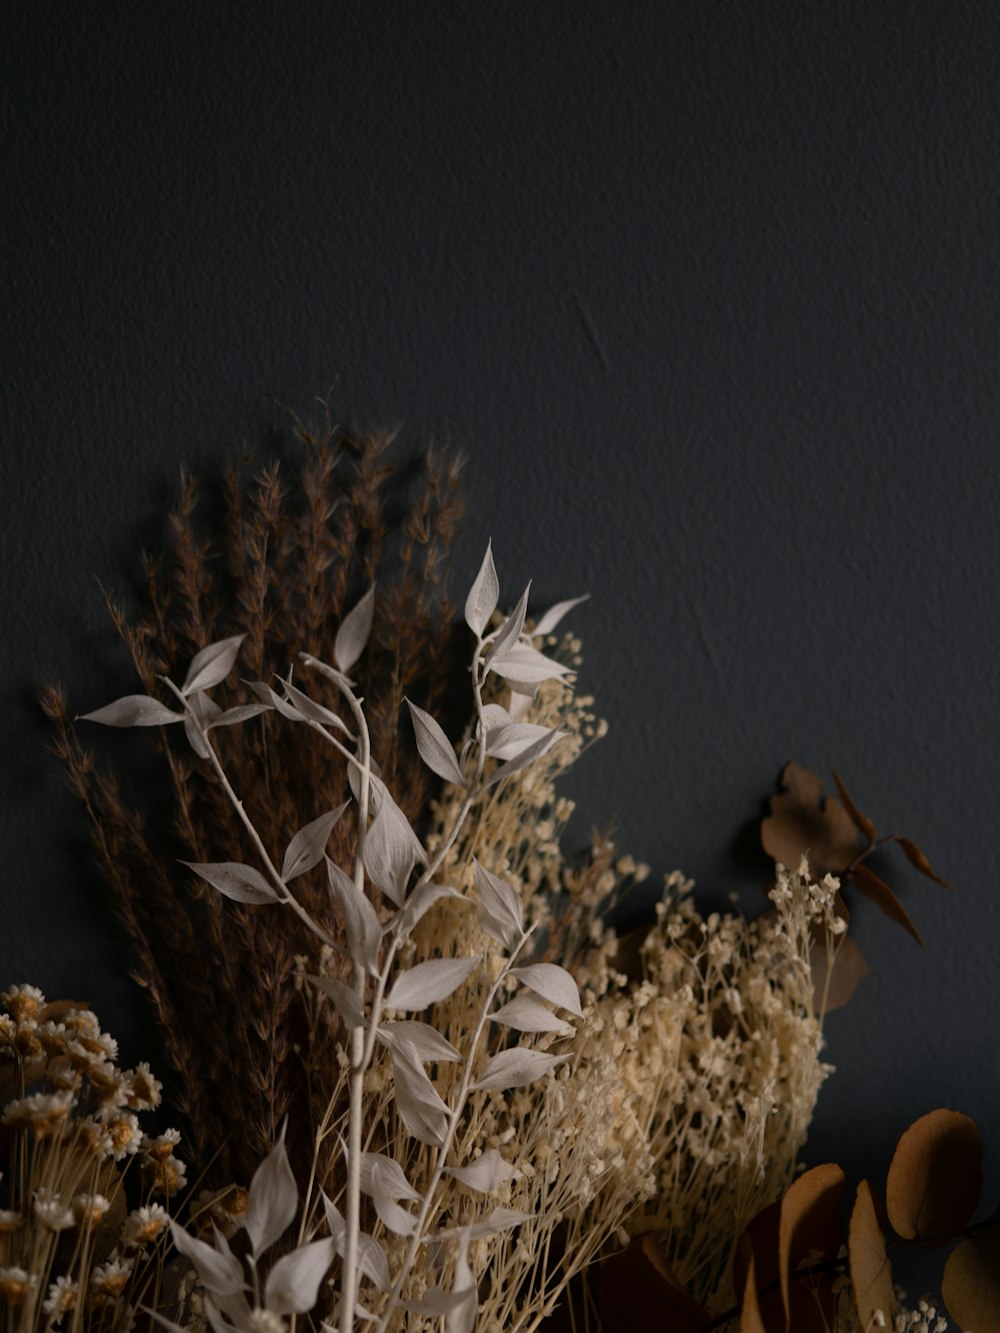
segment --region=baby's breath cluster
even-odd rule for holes
[[[138,1116],[160,1105],[162,1086],[144,1062],[129,1070],[117,1066],[117,1041],[103,1030],[94,1012],[65,1002],[49,1003],[37,986],[17,984],[0,994],[0,1123],[4,1131],[0,1207],[0,1329],[8,1333],[39,1329],[127,1329],[162,1256],[170,1200],[185,1184],[185,1163],[174,1154],[181,1137],[174,1129],[152,1138],[143,1133]],[[136,1205],[130,1212],[126,1199],[126,1182]]]

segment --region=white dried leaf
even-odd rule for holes
[[[350,736],[350,731],[337,714],[332,710],[316,702],[284,678],[279,678],[288,700],[292,703],[302,716],[309,720],[332,726],[344,734]]]
[[[571,668],[542,654],[528,644],[518,643],[508,649],[501,658],[494,659],[489,668],[505,679],[518,684],[534,686],[552,678],[559,678],[570,672]]]
[[[474,1333],[478,1311],[478,1285],[468,1262],[468,1251],[470,1240],[469,1228],[464,1228],[460,1236],[459,1249],[453,1276],[453,1289],[456,1293],[464,1296],[465,1300],[447,1313],[445,1320],[445,1333]]]
[[[562,738],[565,733],[557,729],[548,731],[546,735],[531,743],[517,756],[499,767],[484,784],[487,788],[498,783],[529,766],[550,751],[558,740]]]
[[[465,609],[466,622],[476,635],[481,637],[484,630],[496,608],[499,597],[499,585],[492,554],[492,546],[490,541],[480,569],[466,600]]]
[[[517,949],[524,937],[523,909],[520,896],[510,884],[475,862],[475,873],[480,902],[479,915],[480,924],[486,933],[510,950]]]
[[[512,969],[512,974],[524,984],[550,1002],[568,1010],[582,1019],[583,1015],[577,983],[568,971],[557,964],[540,963]]]
[[[465,1167],[445,1168],[444,1174],[450,1175],[471,1189],[484,1193],[494,1192],[501,1189],[512,1180],[516,1173],[513,1167],[503,1159],[497,1149],[489,1148],[477,1159]]]
[[[349,953],[352,960],[374,976],[378,975],[378,958],[382,937],[382,927],[374,908],[364,893],[358,890],[353,880],[328,858],[325,858],[331,891],[341,910],[344,920]]]
[[[344,1022],[347,1029],[366,1026],[363,1000],[352,988],[334,978],[329,978],[307,973],[305,979],[330,998]]]
[[[502,661],[506,654],[518,641],[524,626],[530,586],[530,581],[515,608],[501,626],[483,658],[484,665],[489,668],[490,664]]]
[[[240,634],[214,643],[201,650],[192,660],[182,687],[182,694],[187,695],[196,691],[210,689],[224,680],[232,668],[246,634]]]
[[[397,1202],[402,1199],[413,1201],[420,1201],[422,1196],[409,1182],[401,1166],[385,1154],[364,1152],[360,1156],[360,1190],[374,1199],[382,1198]]]
[[[369,756],[369,807],[372,814],[377,814],[388,791],[380,777],[381,771],[380,767],[374,759]],[[352,793],[356,801],[360,801],[361,767],[360,762],[348,763],[348,778]]]
[[[360,1275],[367,1278],[381,1290],[388,1290],[390,1283],[387,1257],[381,1247],[367,1232],[358,1232],[358,1270]],[[322,1197],[328,1225],[336,1252],[340,1255],[344,1254],[346,1234],[346,1221],[338,1208],[323,1193]]]
[[[278,1260],[269,1273],[265,1289],[265,1306],[269,1311],[279,1315],[304,1313],[312,1309],[316,1302],[320,1284],[332,1265],[335,1253],[333,1240],[327,1237],[303,1245]]]
[[[197,863],[181,862],[228,898],[246,904],[262,904],[278,902],[278,896],[261,873],[251,867],[236,863]]]
[[[529,995],[520,995],[490,1015],[492,1021],[499,1022],[516,1030],[529,1033],[544,1032],[552,1032],[567,1036],[574,1031],[573,1027],[562,1020],[538,1000]]]
[[[394,802],[388,792],[384,790],[377,815],[367,831],[364,848],[364,864],[369,877],[376,886],[399,907],[403,906],[410,875],[417,860],[426,860],[426,855],[404,814]]]
[[[589,593],[582,596],[555,604],[541,617],[531,632],[532,636],[542,636],[552,633],[567,613],[577,606],[589,600]]]
[[[210,759],[210,751],[203,737],[202,733],[208,730],[222,714],[221,708],[203,691],[195,691],[186,698],[189,713],[185,720],[185,733],[192,748],[200,758]]]
[[[437,1317],[445,1316],[446,1320],[457,1311],[469,1308],[475,1313],[477,1306],[477,1288],[447,1291],[436,1284],[426,1290],[421,1299],[403,1302],[403,1308],[410,1312]],[[452,1333],[452,1329],[471,1329],[474,1325],[466,1323],[455,1325],[446,1322],[446,1333]]]
[[[80,719],[116,727],[167,725],[185,720],[185,714],[173,711],[154,698],[144,695],[127,695],[91,713],[81,715]]]
[[[237,1259],[227,1250],[221,1251],[193,1236],[171,1219],[170,1226],[174,1247],[193,1264],[202,1283],[209,1292],[223,1299],[242,1292],[246,1287],[242,1267]]]
[[[345,617],[337,631],[334,646],[334,659],[338,669],[346,676],[360,657],[368,642],[373,624],[375,585],[373,584],[356,605]]]
[[[407,698],[413,724],[417,747],[422,759],[432,771],[446,781],[458,786],[465,786],[464,777],[457,761],[454,748],[438,722],[428,713],[415,705]]]
[[[294,705],[278,694],[264,682],[258,681],[245,682],[254,694],[261,700],[265,707],[270,707],[278,711],[280,715],[294,722],[302,722],[307,720],[304,714],[299,711]]]
[[[476,1090],[504,1090],[528,1085],[544,1075],[568,1057],[557,1055],[553,1056],[537,1050],[514,1048],[502,1051],[492,1057],[485,1069],[482,1078],[473,1085]]]
[[[448,1109],[434,1088],[423,1069],[415,1052],[404,1042],[398,1042],[390,1051],[394,1074],[394,1087],[397,1110],[409,1133],[419,1141],[435,1147],[442,1147],[446,1136],[450,1117]],[[391,1226],[385,1214],[380,1212],[383,1222]]]
[[[350,804],[346,802],[301,828],[291,840],[285,853],[282,869],[282,878],[287,881],[313,868],[322,859],[332,830]]]
[[[264,712],[271,711],[269,704],[265,703],[239,705],[219,713],[209,725],[211,727],[229,726],[241,723]]]
[[[298,1203],[298,1191],[284,1145],[284,1130],[278,1143],[257,1169],[250,1186],[245,1222],[254,1257],[258,1257],[279,1239],[294,1219]]]
[[[476,1240],[508,1230],[532,1219],[532,1214],[518,1210],[506,1208],[499,1208],[494,1210],[484,1219],[468,1228],[470,1239]]]
[[[509,722],[488,732],[487,738],[486,753],[491,757],[503,760],[515,759],[530,747],[546,737],[561,734],[539,724]]]
[[[538,686],[519,686],[512,682],[510,698],[508,705],[512,721],[523,722],[530,716],[533,699]]]
[[[480,961],[481,954],[468,958],[436,959],[417,964],[397,977],[385,1001],[386,1008],[410,1011],[419,1011],[451,995],[465,980]]]
[[[485,704],[481,712],[481,719],[482,725],[487,735],[511,723],[513,719],[507,709],[499,704]]]
[[[463,1057],[458,1049],[431,1025],[417,1021],[396,1021],[381,1024],[377,1034],[379,1039],[391,1049],[400,1040],[408,1042],[413,1048],[422,1063],[462,1061]]]
[[[434,903],[445,897],[458,898],[464,897],[456,890],[448,886],[430,883],[420,885],[410,894],[403,909],[396,915],[390,927],[405,939]]]

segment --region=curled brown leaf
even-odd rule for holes
[[[792,761],[785,766],[780,778],[781,792],[770,799],[770,815],[761,822],[761,839],[764,850],[777,862],[794,869],[806,853],[814,874],[837,873],[849,866],[858,853],[859,841],[857,829],[841,802],[835,798],[822,799],[823,781],[818,775]]]
[[[872,843],[876,840],[877,835],[874,823],[859,810],[849,795],[843,783],[836,770],[832,770],[833,776],[841,800],[851,820],[863,835]]]
[[[917,1120],[900,1138],[888,1172],[886,1198],[889,1221],[898,1234],[906,1239],[954,1235],[968,1223],[978,1205],[982,1188],[983,1152],[980,1132],[974,1120],[963,1114],[942,1108],[933,1111]]]
[[[694,1333],[709,1320],[708,1311],[682,1289],[671,1271],[654,1233],[646,1233],[632,1238],[627,1248],[611,1256],[602,1266],[600,1282],[601,1327],[607,1333]]]
[[[936,873],[922,849],[910,839],[900,837],[898,841],[908,861],[921,873],[935,882],[955,893],[955,887]]]
[[[919,932],[893,891],[882,879],[863,864],[859,864],[852,870],[852,877],[858,888],[877,905],[884,914],[901,926],[924,948],[924,942]]]

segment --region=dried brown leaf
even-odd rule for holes
[[[935,882],[955,892],[955,887],[936,873],[931,866],[929,861],[922,849],[910,839],[900,837],[898,841],[908,861],[921,873]]]
[[[761,839],[764,850],[777,862],[794,869],[804,854],[808,853],[810,866],[815,874],[843,871],[854,859],[859,849],[858,833],[844,806],[835,798],[822,799],[823,782],[820,777],[793,761],[786,765],[779,780],[783,791],[770,799],[771,814],[761,823]]]
[[[889,1221],[900,1236],[909,1239],[956,1234],[967,1224],[979,1203],[982,1187],[983,1151],[980,1132],[974,1120],[960,1113],[938,1108],[917,1120],[900,1138],[888,1172],[886,1200]]]
[[[850,1221],[848,1246],[850,1273],[856,1310],[861,1327],[865,1329],[875,1326],[876,1312],[880,1311],[884,1317],[884,1327],[892,1328],[896,1310],[895,1297],[891,1265],[886,1251],[885,1238],[878,1220],[872,1195],[867,1181],[861,1181]]]
[[[872,821],[859,810],[849,795],[843,783],[836,770],[832,770],[835,783],[842,803],[852,821],[855,825],[870,842],[874,842],[877,836],[876,829]]]
[[[786,1317],[790,1322],[792,1311],[792,1273],[810,1254],[822,1259],[837,1255],[840,1247],[841,1229],[836,1210],[844,1187],[844,1172],[837,1164],[827,1163],[810,1169],[792,1183],[781,1201],[779,1220],[779,1266],[782,1294]]]
[[[948,1257],[942,1278],[941,1295],[949,1314],[960,1328],[973,1329],[978,1333],[1000,1333],[1000,1211],[985,1230],[960,1242]]]
[[[740,1333],[768,1333],[759,1304],[758,1295],[758,1285],[752,1248],[750,1248],[742,1294],[742,1307],[740,1317]]]
[[[708,1312],[680,1286],[668,1265],[656,1236],[652,1232],[632,1237],[628,1247],[609,1258],[601,1268],[600,1287],[601,1326],[605,1333],[694,1333],[709,1319]]]
[[[871,969],[854,937],[849,934],[842,938],[831,970],[824,934],[818,931],[813,940],[810,956],[810,966],[813,982],[814,1002],[817,1012],[832,1012],[845,1006],[852,997],[857,987]]]
[[[851,871],[858,888],[877,905],[884,914],[901,926],[924,948],[924,942],[918,930],[894,893],[885,882],[865,865],[859,864]]]

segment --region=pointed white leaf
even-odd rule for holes
[[[332,1000],[348,1030],[366,1025],[363,1001],[352,988],[333,978],[328,978],[306,973],[306,979]]]
[[[418,750],[422,759],[433,772],[454,785],[465,786],[464,777],[456,759],[454,747],[439,724],[430,714],[419,708],[407,699],[411,715]]]
[[[483,708],[481,714],[481,722],[487,736],[491,733],[511,724],[513,719],[507,709],[497,704],[486,704]]]
[[[516,645],[523,630],[530,587],[530,581],[515,608],[503,623],[482,660],[488,669],[491,663],[500,663],[511,648]]]
[[[306,716],[291,703],[279,695],[264,682],[256,681],[245,682],[255,695],[261,700],[263,705],[274,709],[287,719],[296,722],[302,722],[307,720]]]
[[[510,884],[475,862],[475,874],[480,901],[479,918],[483,931],[510,950],[515,950],[524,938],[523,911],[520,896]]]
[[[377,814],[385,797],[388,793],[386,788],[380,777],[381,769],[374,759],[370,758],[369,763],[370,776],[369,785],[369,805],[371,813]],[[348,763],[348,779],[355,801],[360,801],[360,789],[361,769],[360,762]]]
[[[360,657],[369,639],[373,623],[375,586],[373,585],[352,610],[346,615],[337,632],[334,647],[334,659],[338,669],[346,676]]]
[[[421,1299],[404,1302],[402,1307],[409,1312],[429,1315],[434,1317],[449,1316],[456,1311],[470,1306],[475,1313],[477,1298],[477,1289],[456,1290],[448,1292],[436,1284],[427,1289]],[[461,1324],[462,1329],[473,1327],[468,1324]],[[445,1333],[450,1333],[453,1326],[448,1325]]]
[[[382,928],[374,908],[364,893],[359,892],[353,880],[328,858],[326,858],[328,877],[331,890],[344,918],[349,953],[353,961],[359,964],[374,977],[378,975],[378,958],[382,937]]]
[[[278,1143],[257,1169],[250,1186],[245,1224],[251,1243],[253,1256],[258,1257],[279,1239],[294,1219],[298,1204],[298,1191],[284,1145],[284,1130]]]
[[[499,598],[499,585],[493,559],[491,541],[487,549],[482,565],[469,593],[465,605],[465,620],[470,627],[480,638],[495,609]]]
[[[531,746],[548,736],[560,734],[537,724],[508,722],[508,724],[490,731],[487,736],[486,753],[491,757],[503,760],[508,760],[516,758]]]
[[[524,769],[550,751],[556,743],[565,733],[560,730],[546,730],[546,734],[522,749],[518,755],[499,767],[483,785],[487,788]]]
[[[335,1248],[338,1254],[343,1253],[346,1236],[346,1220],[340,1210],[323,1192],[322,1197],[327,1222]]]
[[[82,715],[79,720],[87,720],[105,725],[120,727],[166,725],[184,720],[185,715],[171,710],[154,698],[144,695],[127,695],[95,711]]]
[[[191,1235],[171,1219],[170,1226],[175,1249],[193,1264],[201,1281],[207,1290],[223,1299],[245,1289],[244,1275],[240,1264],[231,1253],[221,1252],[212,1246]]]
[[[417,1218],[398,1203],[388,1199],[379,1197],[373,1201],[376,1213],[382,1225],[395,1234],[401,1236],[412,1236],[416,1230]],[[420,1141],[438,1146],[443,1142],[444,1131],[438,1128],[436,1116],[432,1124],[423,1120],[417,1121],[421,1127],[419,1133],[401,1111],[401,1117],[410,1133]]]
[[[508,1230],[532,1219],[532,1214],[518,1210],[506,1208],[496,1208],[485,1219],[469,1228],[470,1239],[480,1239]]]
[[[444,1174],[450,1175],[471,1189],[484,1193],[494,1192],[503,1188],[516,1174],[514,1168],[507,1163],[495,1148],[489,1148],[481,1156],[465,1167],[453,1168],[446,1168]]]
[[[437,1147],[443,1146],[451,1114],[423,1070],[415,1051],[401,1040],[389,1049],[394,1073],[394,1087],[397,1110],[409,1133],[419,1141]],[[397,1229],[388,1219],[391,1213],[380,1210],[379,1214],[385,1224]],[[404,1219],[396,1219],[400,1225],[406,1225]],[[412,1231],[413,1218],[408,1222]],[[408,1218],[404,1210],[399,1210]]]
[[[589,593],[585,595],[555,604],[541,617],[531,632],[532,636],[542,636],[551,634],[567,613],[577,606],[589,600]]]
[[[332,1265],[335,1253],[333,1240],[328,1237],[302,1245],[276,1262],[268,1275],[265,1291],[265,1305],[268,1310],[279,1315],[304,1313],[312,1309],[316,1302],[320,1284]]]
[[[185,696],[198,690],[208,690],[223,681],[232,669],[242,643],[247,634],[240,634],[214,643],[201,650],[192,660],[182,688],[182,692]]]
[[[335,712],[311,699],[289,681],[282,679],[280,681],[287,698],[306,719],[333,727],[346,735],[350,736],[349,729]]]
[[[291,840],[285,853],[282,869],[282,878],[287,881],[311,869],[322,860],[327,842],[334,827],[347,808],[346,802],[335,809],[328,812],[300,829]]]
[[[582,1018],[583,1014],[577,984],[571,974],[559,965],[548,963],[541,963],[512,969],[512,975],[544,998]]]
[[[468,958],[435,959],[415,965],[397,977],[385,1001],[386,1008],[401,1010],[418,1011],[451,995],[465,980],[480,961],[481,954]]]
[[[528,995],[520,995],[490,1015],[492,1021],[498,1022],[522,1032],[553,1032],[568,1036],[574,1031],[573,1027],[562,1020],[538,1000]]]
[[[364,847],[364,863],[368,876],[377,887],[399,907],[403,907],[408,881],[416,860],[419,845],[405,817],[390,799],[384,798],[377,815],[367,831]]]
[[[236,863],[197,863],[181,862],[224,895],[236,901],[247,904],[265,904],[279,901],[278,896],[261,873],[251,867]]]
[[[239,705],[219,713],[209,724],[209,727],[214,728],[222,726],[228,726],[241,723],[270,710],[270,705],[263,703]]]
[[[222,714],[221,708],[203,691],[196,690],[187,697],[188,715],[185,720],[185,733],[192,748],[199,757],[206,759],[210,758],[210,751],[201,733],[208,730]]]
[[[565,1056],[553,1055],[530,1049],[514,1048],[500,1052],[491,1058],[480,1080],[472,1086],[478,1090],[502,1090],[529,1085],[565,1060]]]
[[[358,1269],[360,1274],[368,1278],[381,1290],[389,1290],[389,1274],[386,1256],[380,1245],[366,1232],[358,1232]],[[346,1233],[346,1221],[338,1208],[323,1193],[322,1197],[327,1220],[335,1250],[340,1255],[344,1253]]]
[[[453,888],[438,884],[428,883],[419,886],[410,894],[403,909],[396,916],[391,926],[404,940],[434,903],[445,897],[460,898],[464,896]]]
[[[381,1024],[378,1030],[378,1038],[391,1049],[400,1039],[408,1042],[416,1052],[421,1063],[461,1061],[463,1057],[457,1048],[431,1025],[417,1021],[395,1021]]]
[[[525,685],[521,686],[511,682],[511,692],[508,705],[512,721],[523,722],[530,716],[533,699],[538,687]]]
[[[385,1154],[368,1152],[360,1154],[360,1187],[362,1192],[374,1199],[383,1198],[397,1202],[402,1199],[419,1202],[423,1196],[411,1185],[399,1164]]]
[[[508,681],[526,685],[536,685],[550,679],[562,677],[571,671],[570,667],[545,656],[529,645],[522,643],[516,643],[505,651],[502,658],[495,658],[489,668]]]

